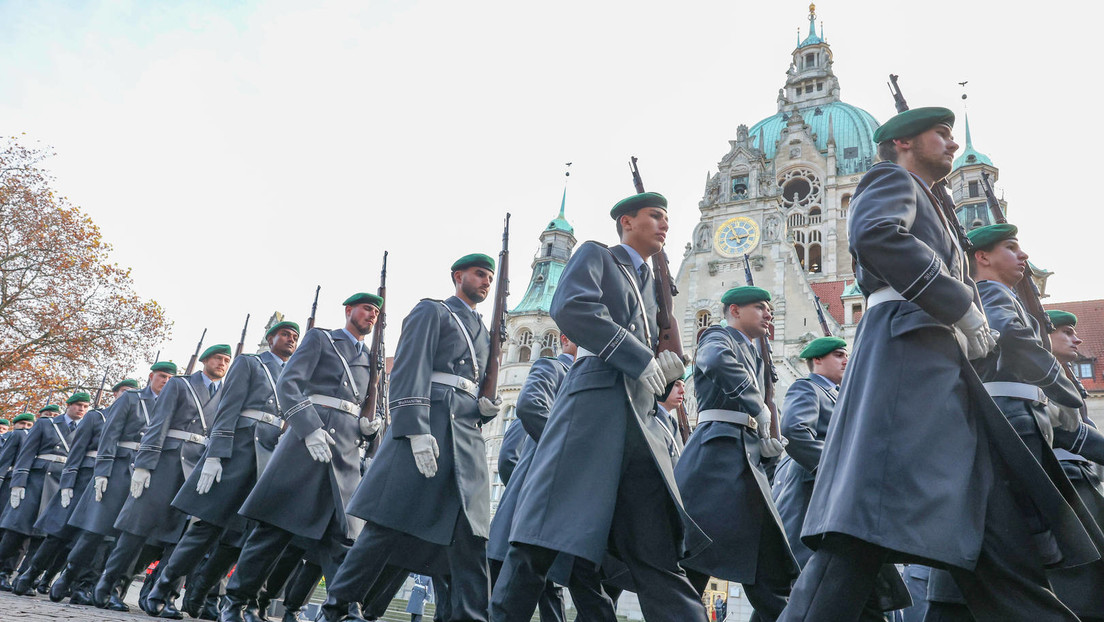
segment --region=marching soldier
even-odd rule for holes
[[[218,344],[207,348],[199,358],[203,368],[189,376],[178,376],[169,381],[157,399],[134,460],[130,483],[130,496],[125,502],[113,527],[120,532],[92,596],[97,606],[108,603],[110,596],[119,595],[120,581],[130,576],[146,542],[164,545],[168,553],[180,537],[188,517],[171,506],[171,501],[197,463],[206,442],[205,435],[216,412],[220,396],[218,391],[231,359],[230,345]]]
[[[46,534],[46,538],[36,551],[27,570],[17,579],[13,587],[13,592],[20,595],[33,595],[35,587],[42,593],[47,593],[43,586],[48,587],[56,570],[51,571],[59,554],[63,561],[80,530],[67,524],[75,506],[73,499],[81,495],[92,480],[99,441],[106,418],[102,410],[96,409],[88,412],[81,420],[74,432],[68,457],[61,474],[58,493],[52,498],[35,527]],[[112,389],[115,400],[126,390],[137,388],[137,381],[129,379],[118,382]]]
[[[565,334],[579,345],[578,358],[561,387],[520,495],[510,537],[511,543],[492,600],[492,620],[508,622],[529,619],[546,584],[547,572],[560,552],[576,556],[578,563],[601,565],[610,545],[628,566],[637,587],[643,613],[648,620],[704,621],[704,607],[677,560],[699,551],[709,541],[683,511],[665,438],[650,422],[656,412],[656,397],[685,372],[680,353],[654,354],[657,338],[655,283],[646,261],[662,249],[668,227],[666,199],[657,193],[642,193],[618,202],[611,211],[622,244],[609,248],[594,242],[583,243],[568,262],[552,300],[551,317]]]
[[[5,512],[0,526],[5,530],[3,538],[0,542],[0,559],[5,559],[20,549],[26,541],[35,540],[41,542],[44,534],[34,526],[47,508],[50,500],[58,491],[62,471],[66,462],[77,425],[89,409],[91,398],[87,392],[76,392],[68,399],[65,413],[54,417],[44,417],[38,420],[22,443],[12,471],[10,489],[10,511]]]
[[[858,283],[867,300],[837,406],[829,427],[803,531],[803,542],[815,550],[794,587],[782,620],[858,619],[883,563],[923,561],[950,569],[977,618],[1049,620],[1074,619],[1048,589],[1041,556],[1023,543],[1032,539],[1030,526],[1013,493],[1029,496],[1048,526],[1078,526],[1076,511],[1053,484],[982,387],[968,361],[985,357],[996,347],[972,283],[964,272],[961,232],[953,214],[948,215],[933,192],[945,192],[935,184],[949,173],[957,146],[951,135],[955,115],[945,108],[918,108],[896,115],[874,133],[882,161],[865,174],[850,205],[849,235]],[[1084,529],[1053,529],[1067,565],[1098,559],[1094,539]]]
[[[1077,431],[1055,430],[1055,454],[1080,497],[1100,525],[1104,523],[1104,499],[1101,495],[1101,482],[1098,469],[1093,464],[1104,464],[1104,438],[1090,421],[1080,421]],[[1049,575],[1055,594],[1084,622],[1104,622],[1104,601],[1099,596],[1104,588],[1104,560],[1081,566],[1050,571]],[[1071,313],[1059,310],[1047,311],[1055,330],[1050,333],[1053,355],[1063,366],[1067,366],[1079,357],[1078,347],[1082,342],[1076,332],[1077,316]],[[1084,400],[1086,393],[1077,381],[1078,388]]]
[[[517,418],[506,431],[499,457],[499,475],[506,486],[489,530],[488,555],[492,585],[496,583],[509,547],[509,535],[517,503],[518,495],[527,476],[537,444],[545,427],[559,388],[575,360],[577,346],[566,335],[560,334],[561,352],[558,356],[541,358],[534,362],[518,396],[516,411]],[[542,622],[566,620],[565,606],[561,588],[549,579],[537,603]],[[583,619],[598,619],[582,610],[588,604],[586,599],[578,600],[573,592],[573,601]],[[511,442],[518,448],[511,464],[510,458],[503,459],[510,436],[519,439]],[[607,608],[612,612],[612,602]]]
[[[55,404],[50,404],[39,409],[38,414],[38,418],[47,417],[52,417],[60,415],[62,411],[59,405]]]
[[[10,488],[12,471],[22,443],[27,436],[35,421],[35,414],[24,412],[12,419],[12,429],[6,434],[3,446],[0,450],[0,520],[11,506],[7,501],[10,497]],[[0,591],[12,591],[10,576],[17,566],[22,553],[18,551],[6,557],[0,558]],[[6,532],[0,528],[0,542]]]
[[[999,333],[996,350],[988,356],[973,362],[987,390],[1030,451],[1041,462],[1055,460],[1050,454],[1055,427],[1063,426],[1076,430],[1080,421],[1076,409],[1083,403],[1076,387],[1063,373],[1062,365],[1044,348],[1038,323],[1028,314],[1012,288],[1024,277],[1028,256],[1019,245],[1016,226],[1009,224],[996,224],[973,229],[968,234],[973,247],[970,258],[971,276],[975,279],[989,325]],[[947,571],[935,569],[930,574],[928,592],[929,618],[935,620],[972,620],[964,598]],[[1051,564],[1061,558],[1041,525],[1031,531],[1042,556]],[[1047,410],[1048,399],[1065,408]]]
[[[741,583],[759,619],[775,620],[785,606],[790,585],[799,568],[787,543],[782,523],[771,497],[765,462],[776,460],[783,450],[781,442],[769,436],[771,413],[760,391],[768,369],[751,340],[767,336],[771,325],[770,292],[752,285],[729,289],[721,298],[727,326],[710,326],[700,336],[693,370],[698,403],[698,424],[675,468],[675,476],[688,514],[714,542],[698,555],[681,562],[699,595],[703,593],[710,576]]]
[[[495,261],[485,254],[470,254],[453,263],[450,270],[456,294],[445,301],[423,299],[404,320],[390,381],[390,411],[393,423],[368,472],[349,504],[349,513],[366,520],[366,526],[328,587],[328,598],[321,610],[328,622],[344,619],[350,604],[362,601],[377,581],[390,582],[385,570],[390,559],[398,565],[413,555],[403,543],[415,542],[423,551],[443,547],[450,571],[452,621],[486,620],[490,588],[486,552],[489,523],[489,477],[481,425],[497,416],[499,406],[486,398],[477,398],[490,351],[490,334],[474,307],[487,298],[494,275]]]
[[[130,465],[139,447],[142,432],[147,428],[156,398],[178,370],[175,364],[163,360],[151,366],[146,387],[141,390],[127,390],[117,397],[105,414],[106,419],[97,449],[92,482],[80,496],[67,523],[81,531],[67,557],[67,567],[51,587],[50,600],[60,600],[71,593],[71,604],[92,605],[91,583],[98,573],[106,537],[119,534],[113,526],[126,500],[130,482]],[[119,594],[111,594],[107,607],[113,610],[127,610]]]
[[[5,441],[4,437],[10,429],[11,424],[9,420],[5,418],[0,417],[0,450],[1,452]]]
[[[258,521],[245,543],[220,608],[220,621],[229,622],[258,619],[256,599],[274,565],[289,546],[301,549],[308,542],[320,543],[325,556],[337,556],[341,546],[359,533],[359,524],[347,516],[345,507],[361,477],[359,448],[377,433],[380,423],[359,417],[362,403],[366,398],[371,361],[362,339],[370,333],[384,302],[379,296],[358,292],[344,301],[346,322],[344,328],[328,331],[320,329],[309,330],[286,364],[276,386],[282,415],[289,428],[241,509],[242,516]],[[291,542],[296,537],[303,544]]]
[[[284,365],[295,350],[299,335],[299,325],[285,320],[274,325],[265,334],[270,350],[258,356],[239,356],[227,373],[217,412],[211,425],[210,440],[200,468],[193,471],[172,502],[174,507],[195,519],[162,567],[155,585],[146,598],[146,613],[159,616],[164,609],[171,613],[183,577],[201,564],[204,556],[226,532],[245,532],[245,521],[237,513],[266,466],[282,430],[276,384]],[[211,585],[188,585],[188,602],[185,608],[190,613],[200,611]],[[220,557],[225,566],[217,572],[203,573],[215,579],[226,574],[234,560]]]

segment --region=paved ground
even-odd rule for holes
[[[151,619],[132,604],[132,613],[120,613],[88,607],[67,605],[67,600],[57,603],[52,603],[47,596],[39,595],[34,598],[15,596],[8,592],[0,592],[0,622],[7,622],[15,620],[30,622],[42,622],[62,620],[79,620],[83,622],[118,622],[122,621],[135,622]]]

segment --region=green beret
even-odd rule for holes
[[[55,404],[51,404],[42,408],[37,412],[40,414],[46,412],[60,413],[61,411],[60,406]]]
[[[86,402],[90,403],[92,401],[89,393],[85,392],[77,392],[70,397],[66,400],[66,404],[69,405],[78,402]]]
[[[656,207],[666,210],[668,205],[665,197],[659,193],[651,192],[646,192],[631,196],[621,200],[612,208],[610,214],[613,219],[617,219],[623,215],[645,207]]]
[[[113,386],[111,390],[113,393],[125,387],[135,389],[139,388],[139,384],[137,380],[131,379],[124,379]]]
[[[842,349],[847,347],[846,341],[842,338],[831,336],[817,338],[810,342],[800,353],[799,357],[803,359],[810,359],[822,357],[836,350]]]
[[[34,414],[27,412],[25,412],[19,415],[18,415],[12,419],[12,424],[18,423],[23,421],[27,421],[34,422],[36,418]]]
[[[1047,310],[1046,312],[1055,328],[1059,328],[1065,326],[1076,326],[1077,322],[1077,316],[1074,314],[1066,311],[1058,310]]]
[[[354,294],[346,299],[342,304],[346,306],[362,304],[370,304],[378,308],[382,308],[383,304],[383,299],[378,295],[362,292]]]
[[[479,253],[473,253],[462,257],[454,262],[451,267],[450,271],[462,270],[474,266],[484,268],[493,272],[495,271],[495,262],[493,258],[487,255]]]
[[[1011,239],[1016,237],[1019,229],[1014,225],[1006,223],[983,226],[970,230],[967,234],[972,246],[972,250],[989,250],[996,244],[1001,241]]]
[[[297,323],[290,321],[281,321],[272,326],[265,334],[266,339],[273,334],[284,328],[288,328],[299,334],[301,329]]]
[[[693,376],[694,368],[693,363],[686,365],[684,374],[681,378],[684,382]]]
[[[153,372],[163,372],[175,375],[178,371],[176,364],[169,361],[160,361],[151,366],[150,371]]]
[[[873,140],[876,144],[895,139],[909,138],[921,133],[938,124],[946,124],[953,127],[956,115],[950,110],[942,107],[924,107],[922,108],[914,108],[898,114],[883,124],[874,132]]]
[[[2,425],[6,426],[10,425],[10,421],[8,419],[0,418],[0,425]]]
[[[721,299],[722,304],[726,307],[733,304],[738,305],[744,305],[762,301],[771,301],[771,295],[767,290],[753,286],[741,286],[732,288],[725,292]]]
[[[222,354],[228,356],[232,356],[232,351],[229,345],[225,344],[218,344],[208,347],[197,360],[204,361],[211,356],[217,354]]]

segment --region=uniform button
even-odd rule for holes
[[[636,328],[635,324],[630,324],[629,329],[635,332]]]
[[[451,417],[451,419],[455,420],[455,415],[450,415]]]
[[[466,360],[461,360],[460,359],[459,364],[462,365],[466,364]]]
[[[343,381],[343,386],[347,386],[348,384],[348,382],[347,381]]]
[[[336,430],[333,428],[331,428],[330,431],[331,434],[336,433]]]

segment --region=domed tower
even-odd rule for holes
[[[558,216],[550,221],[539,237],[539,246],[532,263],[532,274],[524,295],[516,307],[509,311],[506,321],[508,340],[503,349],[503,359],[500,371],[499,394],[503,401],[502,415],[483,427],[483,434],[487,444],[487,456],[492,479],[492,512],[496,509],[504,487],[497,473],[497,461],[503,433],[516,417],[515,411],[518,395],[532,364],[539,357],[559,355],[559,330],[549,315],[551,301],[563,271],[577,241],[572,226],[565,218],[566,184]]]
[[[701,328],[722,321],[720,297],[727,288],[744,284],[744,255],[748,255],[755,284],[771,291],[775,310],[774,350],[780,361],[796,356],[805,343],[821,334],[813,299],[818,296],[826,308],[828,323],[834,332],[850,336],[862,312],[862,298],[848,297],[846,305],[859,304],[859,309],[845,308],[844,292],[854,279],[848,250],[847,215],[850,199],[861,177],[877,160],[873,134],[879,124],[868,112],[840,100],[840,85],[833,68],[833,55],[822,26],[818,34],[815,5],[809,5],[807,36],[799,38],[776,101],[776,113],[750,126],[740,125],[715,171],[707,174],[703,198],[699,204],[700,217],[676,279],[681,293],[676,299],[676,313],[682,323],[684,343],[692,347]],[[787,374],[805,374],[781,364],[783,390],[788,384]]]

